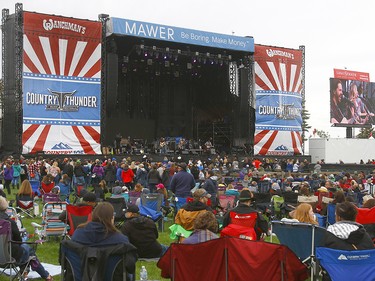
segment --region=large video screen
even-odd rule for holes
[[[340,79],[338,78],[330,78],[330,122],[338,126],[343,126],[354,125],[358,127],[375,124],[375,83],[361,81]]]

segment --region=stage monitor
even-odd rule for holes
[[[366,127],[375,124],[375,83],[365,81],[355,80],[360,78],[352,77],[355,79],[330,78],[330,122],[337,127]]]
[[[24,12],[23,61],[23,132],[22,136],[23,154],[33,154],[39,151],[49,154],[101,154],[100,141],[101,71],[101,49],[102,27],[100,22],[84,20],[44,14]]]

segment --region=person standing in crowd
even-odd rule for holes
[[[145,168],[143,163],[140,163],[136,172],[136,177],[135,175],[136,180],[135,180],[138,185],[138,183],[141,184],[143,186],[147,186],[147,177],[148,173]]]
[[[138,206],[134,205],[129,205],[126,211],[125,215],[127,219],[121,229],[121,232],[129,238],[130,243],[134,245],[137,249],[138,256],[141,258],[154,258],[161,257],[166,251],[168,247],[159,243],[157,239],[158,239],[158,232],[157,227],[154,221],[149,218],[140,215]]]
[[[369,235],[361,224],[355,222],[358,211],[355,205],[349,202],[344,202],[336,205],[336,223],[335,223],[327,228],[327,233],[325,237],[325,247],[343,250],[356,250],[373,249],[374,245]]]
[[[156,185],[160,183],[161,181],[161,177],[159,171],[156,169],[158,168],[156,164],[153,164],[151,167],[150,171],[148,172],[147,179],[148,183],[147,186],[151,193],[157,192],[156,191]]]
[[[37,165],[36,166],[35,161],[34,159],[30,159],[30,162],[28,166],[29,174],[29,176],[30,180],[34,180],[39,181],[40,179],[39,169]]]
[[[13,177],[12,182],[13,190],[16,186],[18,190],[19,189],[20,177],[21,173],[21,169],[22,169],[18,159],[15,159],[13,165],[12,163]]]
[[[121,174],[122,181],[125,186],[130,190],[134,189],[133,188],[133,184],[134,174],[133,170],[129,168],[128,164],[124,164],[122,173]]]
[[[58,162],[56,161],[55,160],[50,168],[50,174],[53,176],[55,185],[57,185],[59,183],[60,179],[60,174],[61,172],[59,167],[58,166]]]
[[[191,191],[195,186],[195,182],[194,178],[191,174],[186,171],[187,167],[186,163],[183,163],[183,162],[178,164],[178,172],[173,176],[171,180],[170,187],[171,191],[175,194],[176,197],[180,197],[185,198],[191,196]]]
[[[75,179],[75,185],[81,185],[85,186],[85,173],[82,165],[80,160],[77,160],[75,163],[73,171]]]
[[[98,158],[95,162],[95,164],[92,169],[92,182],[93,186],[97,186],[99,183],[103,178],[104,174],[104,170]]]
[[[214,210],[216,208],[217,204],[217,195],[218,187],[217,180],[217,176],[215,176],[213,171],[212,170],[208,170],[206,173],[206,180],[204,184],[203,183],[203,187],[211,196],[211,206]]]
[[[109,160],[105,168],[104,169],[104,180],[106,181],[107,185],[107,187],[111,190],[114,185],[114,183],[116,179],[116,168],[114,160],[113,162]]]
[[[13,177],[13,170],[11,164],[10,166],[10,161],[7,160],[5,164],[5,166],[3,172],[4,178],[4,182],[5,188],[6,188],[9,195],[11,194],[11,187],[10,187]]]

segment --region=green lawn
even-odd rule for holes
[[[59,253],[59,240],[53,239],[53,238],[48,241],[38,246],[37,251],[37,255],[40,260],[44,262],[52,264],[59,265],[58,259]],[[139,274],[141,266],[145,265],[148,272],[148,278],[151,280],[170,280],[168,279],[161,278],[160,273],[160,269],[156,267],[156,262],[150,262],[138,261],[137,264],[136,275],[136,279],[139,280]],[[169,231],[168,227],[172,224],[172,218],[169,218],[169,221],[165,222],[165,232],[159,232],[159,242],[162,244],[168,245],[174,241],[169,238]],[[34,232],[31,222],[41,223],[41,216],[33,218],[25,217],[21,219],[28,232],[30,235]],[[15,190],[12,190],[12,194],[6,198],[9,200],[15,198]],[[0,276],[0,281],[10,279],[3,276]],[[54,276],[54,280],[60,281],[60,276]],[[273,242],[278,243],[277,237],[273,237]],[[38,278],[33,280],[44,280],[40,278]],[[40,203],[40,211],[43,209]],[[266,241],[269,241],[269,237],[267,237]]]

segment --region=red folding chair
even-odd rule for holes
[[[76,228],[81,224],[92,220],[92,213],[93,207],[91,206],[77,206],[68,204],[67,207],[67,219],[70,229],[69,227],[68,236],[72,236]]]

